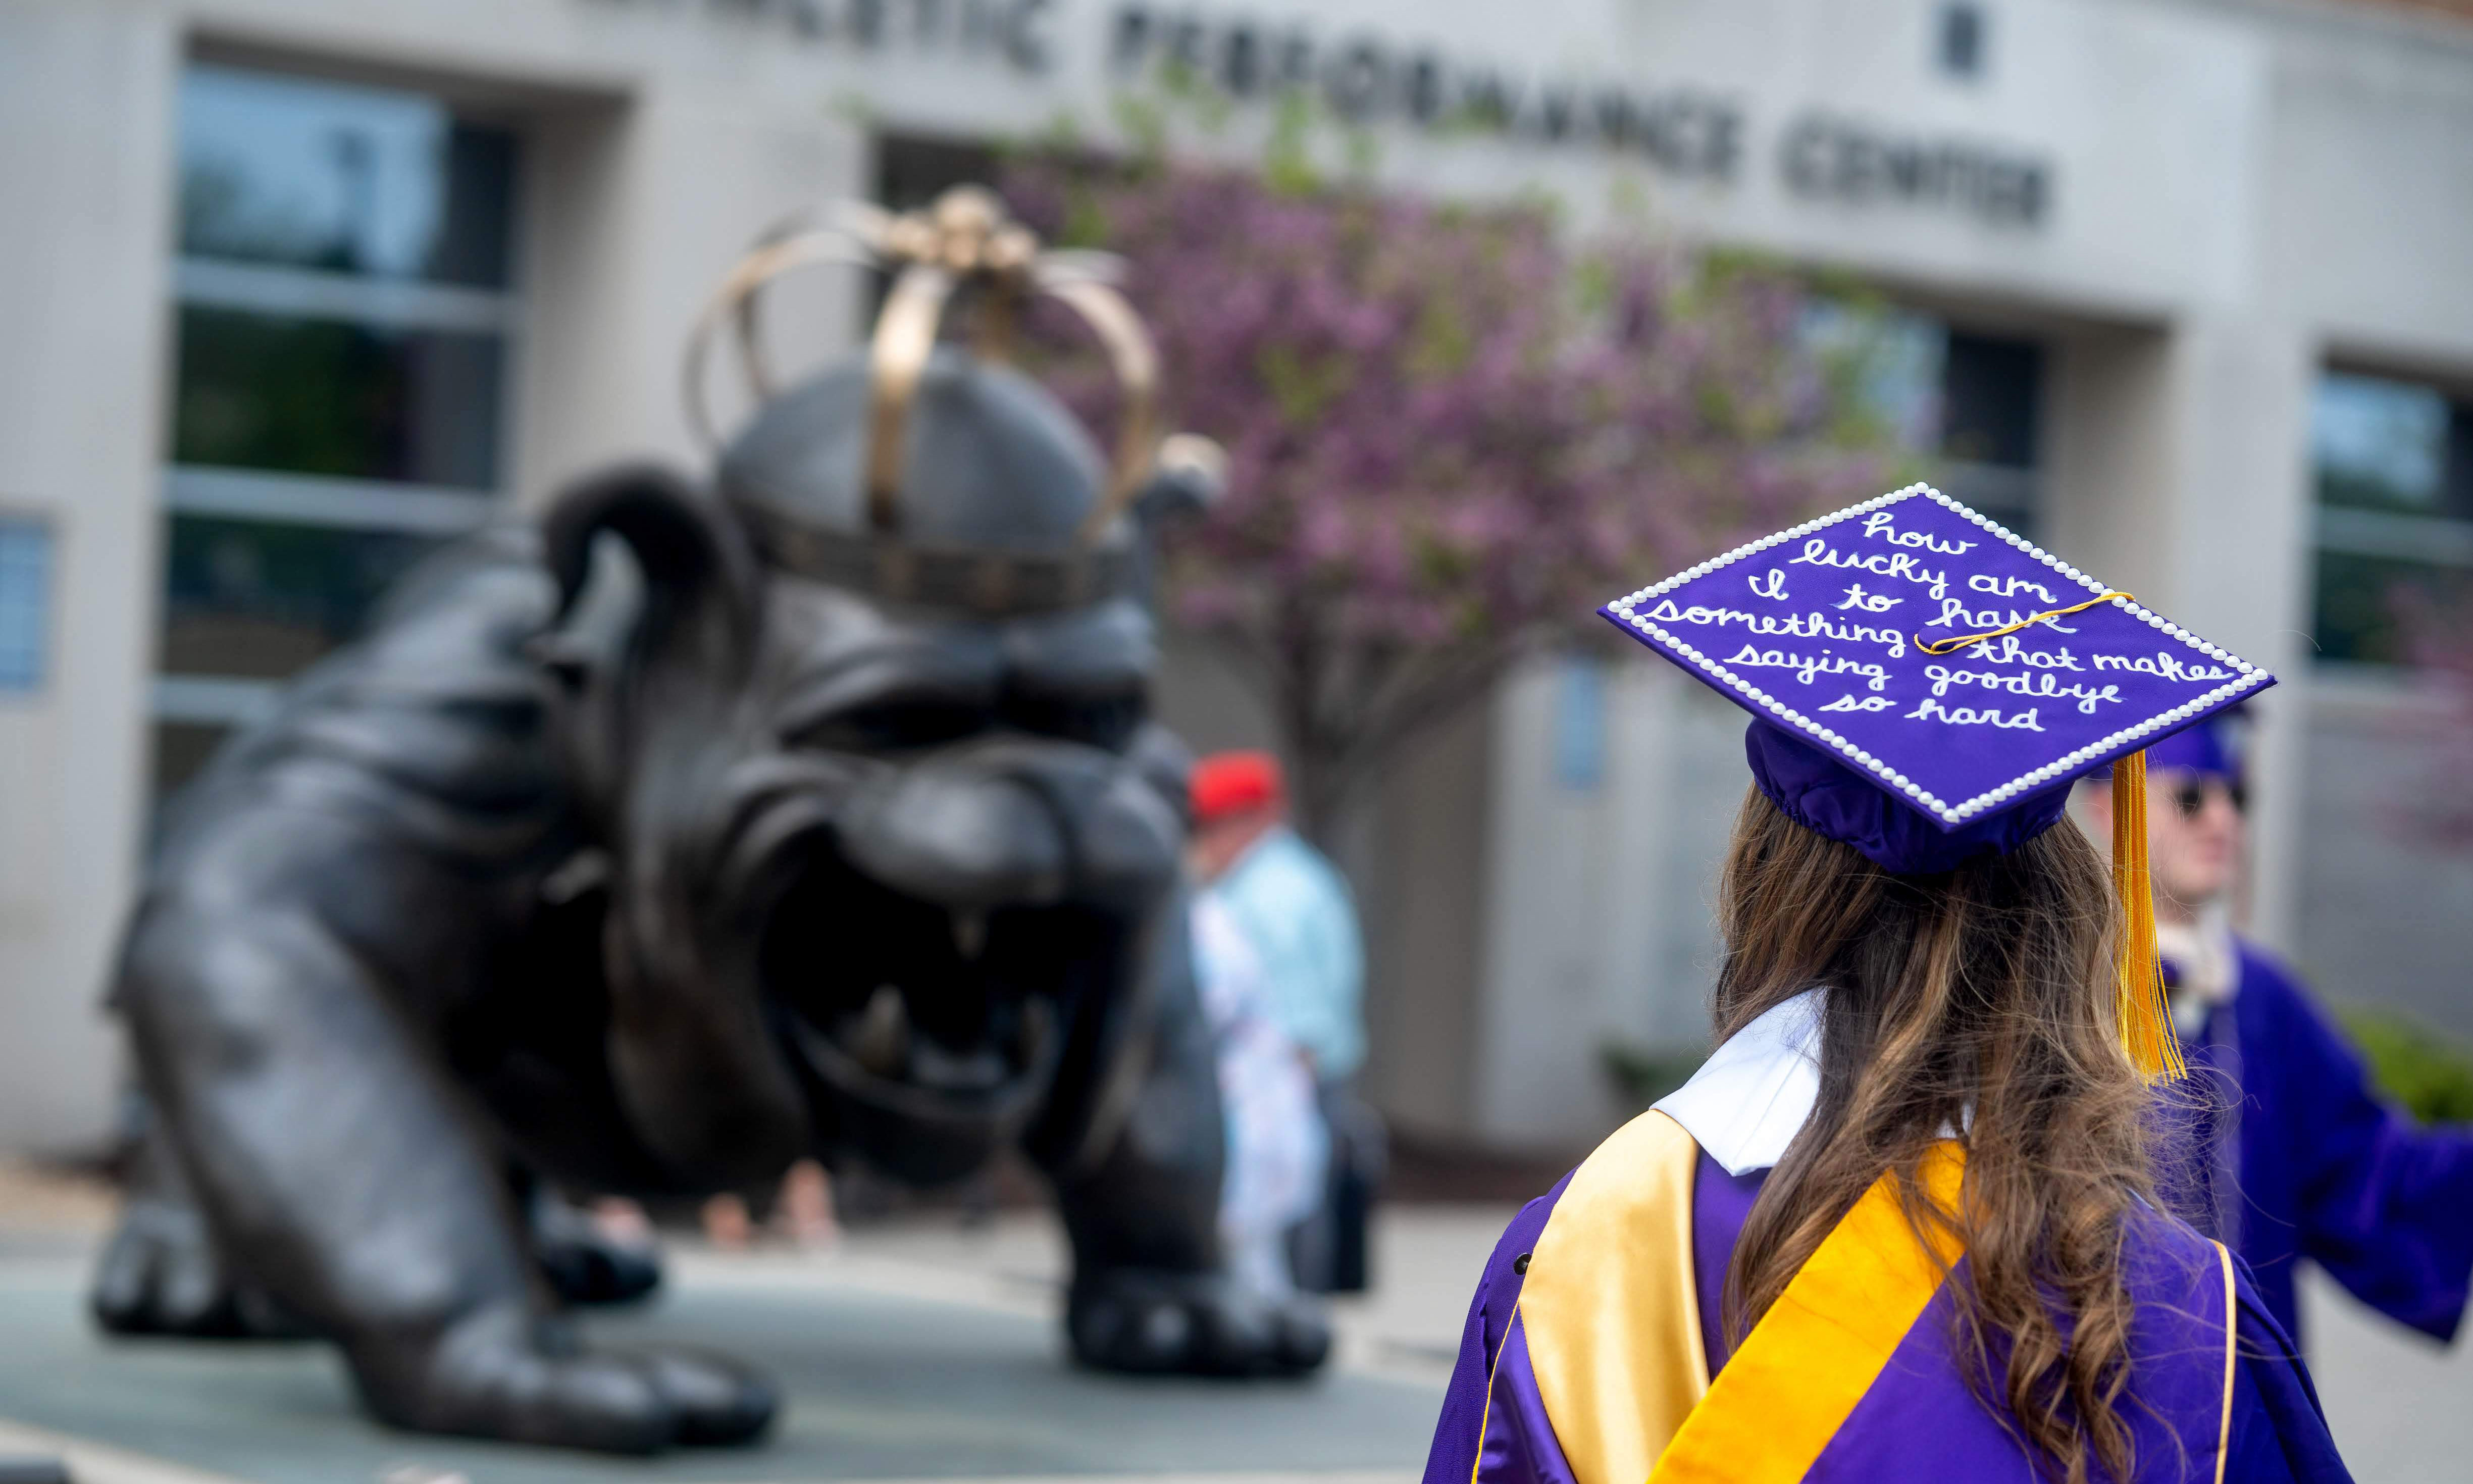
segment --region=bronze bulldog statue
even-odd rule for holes
[[[954,1179],[1014,1145],[1050,1179],[1074,1257],[1066,1325],[1074,1355],[1101,1368],[1236,1375],[1310,1371],[1329,1348],[1318,1310],[1230,1282],[1214,1236],[1224,1140],[1209,1035],[1192,983],[1181,870],[1183,749],[1145,714],[1156,642],[1145,598],[1147,525],[1161,509],[1206,495],[1212,467],[1147,432],[1147,344],[1086,260],[1039,253],[979,196],[955,196],[928,216],[781,233],[750,256],[708,323],[749,313],[757,285],[854,231],[900,270],[869,352],[763,404],[704,488],[652,467],[622,467],[577,484],[535,526],[492,531],[440,555],[393,593],[367,636],[300,679],[273,717],[234,739],[174,807],[126,939],[113,1002],[131,1031],[147,1111],[131,1204],[97,1275],[92,1306],[113,1331],[219,1335],[308,1331],[339,1345],[370,1409],[398,1426],[621,1451],[756,1437],[775,1410],[767,1384],[726,1359],[681,1352],[605,1352],[581,1345],[560,1304],[648,1284],[533,1198],[541,1187],[667,1196],[749,1186],[810,1153],[924,1185]],[[934,342],[948,297],[996,323],[1043,289],[1085,311],[1127,381],[1126,425],[1113,467],[1061,404],[1015,370]]]

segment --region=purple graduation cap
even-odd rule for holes
[[[1757,785],[1790,818],[1900,874],[1947,871],[1972,855],[2011,850],[2059,819],[2072,781],[2175,733],[2273,683],[2273,678],[1936,491],[1919,483],[1753,542],[1606,605],[1601,615],[1752,714],[1745,748]]]
[[[2245,778],[2245,736],[2242,729],[2243,713],[2238,704],[2148,748],[2149,772],[2181,772],[2222,778],[2239,784]]]

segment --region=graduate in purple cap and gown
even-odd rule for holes
[[[1714,996],[1717,1051],[1692,1081],[1615,1135],[1511,1224],[1482,1273],[1425,1475],[1428,1484],[1673,1484],[1688,1480],[2344,1480],[2303,1364],[2237,1257],[2162,1208],[2147,1161],[2154,1087],[2183,1074],[2155,964],[2143,827],[2119,830],[2111,865],[2063,811],[2072,779],[2108,764],[2136,777],[2147,746],[2272,682],[2269,677],[1920,485],[1756,542],[1607,606],[1608,619],[1750,711],[1747,789],[1717,890],[1724,956]]]
[[[2294,1285],[2297,1258],[2315,1260],[2365,1304],[2441,1340],[2453,1340],[2464,1313],[2473,1274],[2473,1128],[2423,1128],[2374,1095],[2361,1059],[2287,966],[2231,932],[2227,900],[2241,860],[2247,789],[2229,717],[2218,717],[2165,740],[2148,751],[2148,817],[2158,934],[2176,1026],[2194,1074],[2188,1099],[2165,1114],[2179,1143],[2163,1161],[2176,1209],[2246,1259],[2261,1296],[2290,1334],[2299,1335]],[[2102,832],[2111,830],[2114,800],[2108,780],[2091,779],[2085,795],[2090,819]]]

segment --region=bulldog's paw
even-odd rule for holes
[[[729,1360],[681,1349],[592,1352],[577,1346],[568,1328],[506,1306],[467,1317],[431,1345],[416,1347],[371,1340],[351,1347],[355,1372],[371,1409],[389,1424],[410,1429],[610,1452],[646,1454],[676,1446],[727,1446],[751,1442],[766,1431],[777,1408],[769,1383]]]
[[[129,1202],[97,1267],[89,1300],[90,1311],[103,1329],[120,1334],[237,1339],[290,1339],[310,1337],[313,1328],[257,1287],[235,1280],[224,1264],[198,1211],[184,1204],[140,1197]]]
[[[1068,1298],[1068,1330],[1075,1359],[1093,1368],[1139,1373],[1172,1373],[1231,1376],[1295,1376],[1316,1371],[1328,1357],[1331,1342],[1328,1323],[1317,1303],[1302,1295],[1269,1296],[1236,1283],[1223,1275],[1115,1268],[1078,1278]]]

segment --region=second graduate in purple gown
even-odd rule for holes
[[[1428,1484],[1949,1479],[2343,1479],[2302,1363],[2236,1257],[2164,1209],[2147,1161],[2151,1084],[2180,1071],[2152,955],[2143,829],[2124,830],[2111,868],[2061,809],[2073,778],[2110,765],[2136,778],[2147,746],[2272,682],[2269,677],[1933,491],[1915,487],[1756,543],[1609,605],[1606,617],[1754,714],[1745,744],[1752,776],[1718,889],[1724,957],[1714,998],[1717,1051],[1689,1084],[1616,1135],[1510,1225],[1481,1278],[1427,1471]]]
[[[2289,967],[2231,930],[2226,903],[2241,855],[2247,790],[2234,720],[2220,715],[2149,749],[2148,815],[2160,938],[2176,1024],[2195,1076],[2163,1120],[2173,1146],[2162,1152],[2175,1207],[2246,1260],[2263,1300],[2288,1331],[2299,1336],[2295,1285],[2298,1260],[2312,1259],[2365,1304],[2443,1341],[2457,1334],[2473,1282],[2473,1128],[2422,1127],[2374,1094],[2362,1060]],[[2088,812],[2109,829],[2113,801],[2109,784],[2091,780]]]

